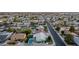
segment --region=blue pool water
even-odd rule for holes
[[[33,39],[34,38],[30,38],[28,42],[29,45],[32,45]]]

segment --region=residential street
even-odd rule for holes
[[[67,46],[65,44],[59,36],[54,30],[48,22],[47,23],[48,27],[54,39],[56,46]]]

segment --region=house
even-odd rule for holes
[[[0,31],[2,31],[6,29],[6,27],[4,26],[0,26]]]
[[[79,30],[76,30],[75,32],[78,36],[79,34]]]
[[[25,41],[26,39],[26,34],[22,33],[15,33],[11,36],[11,40],[18,41]]]
[[[44,32],[44,27],[42,26],[37,27],[37,29],[38,29],[36,33],[36,34],[33,35],[34,39],[35,37],[36,42],[39,42],[46,41],[46,39],[48,36],[46,32]]]
[[[4,22],[0,20],[0,23]]]
[[[65,34],[68,34],[69,32],[69,28],[71,27],[61,27],[60,32],[61,34],[61,31],[64,31]]]
[[[46,22],[45,21],[44,19],[40,19],[39,22],[40,25],[42,25]]]
[[[33,36],[37,42],[46,41],[46,38],[49,36],[45,36],[47,35],[43,32],[38,33],[34,34],[34,36]]]
[[[0,21],[0,26],[4,25],[3,24],[3,21],[1,19]]]
[[[40,25],[40,26],[37,27],[38,31],[42,32],[43,30],[44,32],[44,27]]]
[[[28,22],[17,22],[19,23],[15,22],[14,22],[12,26],[21,27],[29,27],[30,25],[30,23]]]
[[[73,39],[76,44],[79,45],[79,36],[74,36],[74,39]]]
[[[10,38],[13,33],[5,32],[0,32],[0,43],[2,43],[6,41],[6,40]]]
[[[0,21],[3,22],[9,20],[6,18],[0,18]]]
[[[30,20],[30,22],[36,23],[40,22],[37,20]]]
[[[76,25],[74,26],[78,26],[79,28],[79,20],[72,22]]]

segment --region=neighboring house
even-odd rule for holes
[[[5,18],[1,18],[0,21],[3,21],[1,22],[6,21],[9,19]]]
[[[79,20],[75,21],[74,22],[75,26],[79,26]]]
[[[28,22],[22,22],[24,23],[20,22],[18,23],[16,22],[12,24],[14,25],[12,26],[21,27],[29,27],[30,25],[30,23]]]
[[[14,33],[4,32],[0,32],[0,43],[5,42],[8,38],[9,40],[10,36]]]
[[[8,20],[6,21],[9,23],[13,22],[13,16],[9,16]]]
[[[36,23],[40,22],[37,20],[30,20],[30,22]]]
[[[0,20],[0,24],[1,23],[4,21]]]
[[[40,25],[40,26],[37,27],[38,31],[41,31],[39,32],[44,31],[44,27]]]
[[[74,41],[78,46],[79,44],[79,36],[74,36]]]
[[[16,29],[21,29],[21,27],[17,26],[19,27],[11,27],[9,28]]]
[[[26,38],[26,34],[22,33],[15,33],[11,36],[11,40],[18,41],[24,41],[28,38]]]
[[[76,30],[75,32],[78,36],[79,34],[79,30]]]
[[[3,21],[1,19],[0,22],[0,26],[3,25]]]
[[[45,20],[41,19],[39,20],[39,24],[42,24],[40,25],[44,24]]]
[[[69,32],[69,28],[71,27],[61,27],[60,32],[61,34],[61,31],[64,31],[65,34],[68,34]]]

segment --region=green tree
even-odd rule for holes
[[[47,32],[48,31],[47,26],[44,26],[44,30]]]
[[[61,20],[61,18],[58,18],[58,20]]]
[[[63,30],[61,31],[61,35],[64,35],[65,34]]]
[[[60,31],[60,27],[56,27],[56,30],[59,31]]]
[[[8,16],[3,16],[3,18],[8,18]]]
[[[75,30],[74,26],[71,26],[69,30],[70,32],[74,32]]]
[[[47,40],[45,41],[48,42],[50,44],[54,43],[53,42],[51,36],[48,36]]]
[[[13,22],[20,22],[22,21],[15,16],[13,20]]]
[[[58,20],[63,20],[64,18],[65,17],[62,17],[58,18]]]
[[[37,20],[37,16],[33,16],[29,18],[31,19],[29,20]]]
[[[14,29],[13,29],[9,27],[7,31],[10,32],[14,32]]]
[[[65,38],[65,41],[69,44],[73,44],[73,36],[71,34],[67,34]]]
[[[26,35],[33,33],[32,32],[32,30],[30,29],[24,29],[20,32],[26,33]]]
[[[15,16],[13,20],[15,23],[17,18],[17,17]]]

